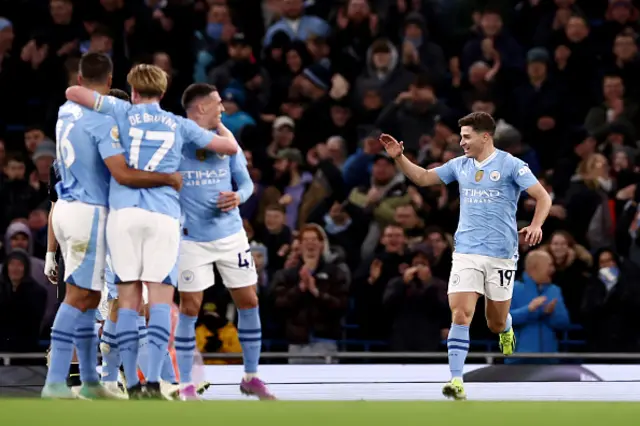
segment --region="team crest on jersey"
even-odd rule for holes
[[[207,153],[205,149],[198,149],[196,152],[196,158],[200,161],[205,161],[207,156]]]
[[[492,171],[490,174],[490,180],[494,182],[497,182],[500,178],[501,176],[499,172],[497,171]]]
[[[113,126],[111,129],[110,134],[111,137],[114,141],[119,142],[119,131],[117,126]]]
[[[475,180],[476,182],[480,182],[482,179],[484,175],[484,171],[482,170],[478,170],[475,175]]]

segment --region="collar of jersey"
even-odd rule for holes
[[[495,158],[498,152],[497,148],[492,154],[483,161],[482,162],[478,162],[478,161],[474,159],[474,164],[476,167],[477,168],[481,168],[485,166],[492,160]]]

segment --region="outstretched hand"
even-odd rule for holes
[[[391,158],[396,159],[401,156],[404,150],[403,142],[399,142],[394,138],[390,135],[386,134],[382,134],[379,138],[380,143],[383,145],[387,153]]]

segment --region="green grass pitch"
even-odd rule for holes
[[[7,426],[130,426],[234,426],[249,425],[272,426],[372,426],[376,425],[385,426],[546,426],[602,426],[618,424],[638,424],[640,417],[640,403],[560,402],[385,402],[364,401],[346,402],[218,401],[189,402],[135,401],[55,401],[16,399],[0,399],[0,425]]]

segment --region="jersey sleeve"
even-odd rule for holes
[[[130,103],[112,96],[105,96],[101,95],[96,92],[95,95],[95,100],[94,104],[93,109],[98,112],[104,114],[114,117],[116,120],[125,118],[129,109],[132,107]]]
[[[232,177],[236,184],[238,189],[237,192],[240,196],[241,203],[243,203],[253,194],[254,186],[247,168],[247,162],[243,152],[241,151],[230,157],[230,168]]]
[[[211,142],[215,135],[213,132],[204,129],[199,126],[193,121],[189,119],[182,118],[180,121],[180,131],[183,137],[184,143],[192,143],[201,148],[206,148]]]
[[[115,120],[110,118],[104,120],[94,129],[93,136],[101,156],[103,160],[116,155],[124,154],[124,150],[121,145],[118,126],[116,124]]]
[[[525,162],[517,158],[514,158],[513,173],[513,178],[516,184],[522,190],[526,190],[537,183],[538,181]]]
[[[455,159],[453,159],[440,166],[433,169],[443,183],[448,184],[456,180],[457,180],[457,165]]]

